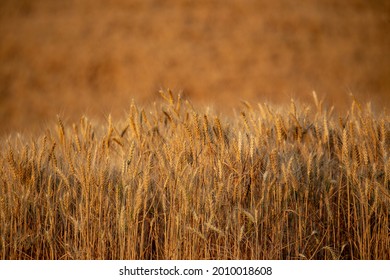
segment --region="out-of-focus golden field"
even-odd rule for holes
[[[299,5],[283,1],[113,1],[19,1],[0,1],[0,238],[0,259],[330,259],[390,259],[390,143],[389,88],[390,4],[384,1],[300,1]]]
[[[0,134],[18,131],[40,131],[59,113],[69,120],[77,120],[82,113],[102,120],[109,112],[115,117],[120,117],[133,97],[142,104],[154,101],[160,88],[172,88],[177,92],[183,89],[184,95],[196,103],[211,105],[229,111],[240,98],[253,102],[289,102],[291,98],[307,101],[314,89],[328,104],[347,109],[351,101],[348,95],[351,91],[361,102],[370,101],[379,109],[389,105],[390,75],[390,5],[388,1],[366,1],[362,0],[342,1],[330,0],[314,1],[304,0],[297,3],[290,1],[204,1],[115,0],[111,1],[91,0],[76,1],[24,0],[1,0],[0,7]]]

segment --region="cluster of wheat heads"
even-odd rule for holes
[[[114,124],[109,116],[106,125],[93,125],[84,116],[79,124],[67,125],[58,117],[58,124],[39,138],[27,140],[21,136],[2,140],[0,158],[0,255],[2,259],[390,259],[389,221],[390,197],[389,116],[376,116],[354,100],[350,111],[337,119],[332,111],[326,111],[315,98],[316,106],[299,108],[293,101],[290,108],[279,111],[266,105],[243,104],[241,112],[234,118],[194,109],[189,103],[175,97],[169,92],[161,93],[166,100],[144,110],[132,104],[126,120]]]

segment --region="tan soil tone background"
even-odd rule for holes
[[[313,90],[340,109],[350,104],[349,91],[363,101],[371,100],[377,111],[386,108],[390,103],[390,1],[340,0],[267,1],[240,0],[230,1],[198,1],[116,0],[111,1],[93,0],[74,1],[30,0],[0,0],[0,135],[16,131],[29,132],[38,131],[56,120],[56,114],[61,114],[66,122],[76,121],[84,114],[101,120],[110,112],[115,119],[123,116],[133,98],[143,105],[158,100],[158,89],[169,87],[176,92],[183,90],[183,95],[197,104],[208,104],[220,109],[230,111],[242,99],[252,102],[270,102],[279,104],[290,101],[291,97],[301,101],[308,101]]]

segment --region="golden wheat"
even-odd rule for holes
[[[291,100],[289,109],[281,111],[260,103],[257,109],[245,101],[239,118],[232,118],[197,109],[168,90],[160,92],[165,102],[156,103],[149,112],[132,102],[128,116],[123,122],[115,122],[109,115],[106,126],[94,126],[86,117],[82,117],[79,124],[68,125],[58,116],[56,125],[34,140],[11,136],[4,140],[0,154],[0,253],[2,259],[312,259],[390,259],[389,218],[390,198],[389,119],[388,115],[374,114],[354,100],[350,111],[337,118],[323,107],[323,103],[314,92],[315,112]]]

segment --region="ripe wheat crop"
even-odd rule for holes
[[[127,117],[117,122],[108,117],[106,125],[96,124],[83,117],[78,124],[68,124],[59,117],[56,125],[37,138],[29,139],[20,135],[1,140],[0,161],[0,255],[2,259],[390,259],[390,184],[390,124],[388,114],[376,115],[356,101],[344,115],[338,116],[331,109],[327,111],[316,97],[314,106],[300,106],[292,101],[289,108],[281,110],[262,104],[254,106],[245,102],[238,107],[242,110],[233,117],[196,109],[187,101],[174,97],[170,91],[161,92],[165,100],[147,108],[141,108],[132,102]]]

